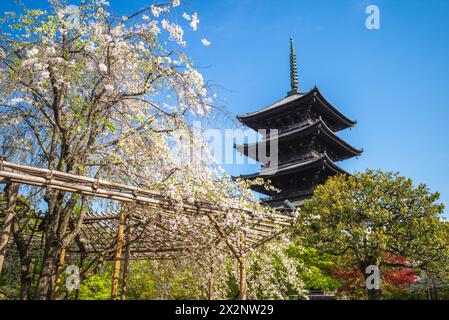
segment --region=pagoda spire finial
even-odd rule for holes
[[[298,79],[297,70],[296,56],[294,48],[293,37],[290,37],[290,71],[291,91],[287,94],[290,95],[298,93],[299,93]]]

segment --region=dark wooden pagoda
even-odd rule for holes
[[[266,129],[267,132],[258,143],[238,145],[234,146],[238,151],[260,162],[256,151],[259,143],[263,142],[268,144],[266,150],[270,150],[270,142],[277,138],[278,148],[278,164],[275,168],[266,163],[261,163],[261,170],[257,173],[239,176],[242,178],[253,179],[260,177],[271,181],[272,185],[282,191],[268,191],[259,186],[254,186],[253,190],[270,196],[261,200],[274,207],[279,208],[283,207],[300,206],[306,198],[310,198],[316,186],[325,182],[328,177],[338,174],[345,174],[347,173],[335,163],[359,155],[363,152],[353,147],[335,134],[339,131],[354,126],[356,122],[349,119],[340,112],[327,101],[316,87],[306,93],[299,91],[297,72],[296,58],[292,39],[290,39],[290,59],[291,91],[282,99],[260,110],[241,116],[236,117],[245,125],[255,130]],[[276,136],[269,136],[269,129],[279,129]]]

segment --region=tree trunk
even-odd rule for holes
[[[35,298],[37,300],[44,300],[51,299],[52,293],[52,288],[55,288],[53,283],[57,258],[56,258],[58,250],[56,244],[51,244],[46,247],[44,255],[40,274],[38,284],[36,289]]]
[[[56,270],[56,280],[55,287],[53,291],[53,299],[57,297],[61,288],[62,282],[63,269],[65,261],[66,249],[64,248],[63,247],[60,251],[59,255],[59,259]]]
[[[66,234],[67,226],[73,213],[74,208],[79,199],[79,194],[73,194],[63,207],[65,193],[53,190],[49,190],[45,197],[48,204],[48,212],[46,216],[44,229],[45,231],[45,240],[44,253],[40,275],[34,299],[41,300],[51,299],[56,286],[57,264],[59,260],[59,253],[63,246],[63,240]],[[68,246],[70,242],[65,245]]]
[[[59,250],[58,246],[58,229],[60,218],[62,213],[63,193],[51,190],[46,194],[45,199],[48,204],[48,211],[45,220],[44,231],[45,229],[45,238],[44,253],[41,266],[41,269],[35,295],[35,300],[44,300],[51,299],[53,289],[55,285],[56,266],[58,259],[58,254]]]
[[[381,300],[382,298],[382,291],[379,289],[370,289],[372,290],[367,290],[368,295],[368,299],[371,300]]]
[[[22,300],[26,300],[30,299],[30,293],[34,272],[34,267],[32,263],[32,258],[26,255],[25,259],[21,260],[21,280],[20,297]]]
[[[366,290],[367,290],[368,300],[382,300],[381,277],[378,259],[371,259],[367,261],[360,264],[360,269],[364,277]]]
[[[81,276],[84,264],[85,258],[85,250],[83,250],[82,249],[79,261],[80,276]],[[75,299],[76,301],[79,300],[79,293],[80,289],[79,286],[76,290],[75,295]],[[84,249],[84,247],[82,248]]]
[[[10,236],[13,221],[15,214],[15,209],[18,195],[19,185],[18,183],[8,183],[5,188],[6,204],[5,214],[5,218],[0,236],[0,276],[2,271],[7,247]]]
[[[29,254],[27,244],[21,232],[19,223],[16,216],[13,222],[12,230],[14,238],[15,243],[18,250],[21,267],[21,276],[20,280],[21,284],[20,293],[20,298],[23,300],[29,300],[30,291],[34,273],[34,267],[32,258]],[[30,236],[33,237],[33,235]]]

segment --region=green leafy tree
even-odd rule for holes
[[[79,300],[106,300],[110,299],[111,294],[112,276],[110,268],[106,271],[92,276],[84,280],[81,285],[79,293]]]
[[[298,244],[295,244],[288,248],[287,253],[292,257],[298,259],[305,268],[301,268],[299,271],[299,276],[303,281],[306,290],[315,289],[319,289],[325,292],[336,290],[340,285],[340,281],[331,275],[331,271],[335,266],[335,261],[334,257],[328,254],[321,252],[315,248],[311,247],[303,247]]]
[[[382,171],[369,170],[363,173],[357,173],[352,176],[334,176],[315,190],[313,198],[306,202],[301,213],[300,233],[305,241],[326,253],[339,256],[348,254],[367,280],[369,274],[365,273],[367,267],[371,265],[378,267],[381,272],[382,266],[411,267],[434,272],[440,272],[448,267],[448,225],[440,219],[444,206],[435,202],[439,199],[439,193],[431,193],[424,183],[414,187],[412,180],[401,176],[397,173],[386,173]],[[382,295],[381,287],[367,289],[369,299],[380,299]],[[392,263],[383,258],[387,256],[404,257],[408,263]]]
[[[127,299],[132,300],[179,299],[202,299],[206,298],[205,284],[208,280],[203,277],[198,277],[197,269],[181,261],[151,261],[144,260],[140,261],[133,261],[130,265],[130,272],[128,276],[127,287]],[[79,294],[79,299],[84,300],[105,300],[110,299],[112,280],[112,264],[107,264],[102,271],[82,281]]]

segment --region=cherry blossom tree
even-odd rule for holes
[[[149,6],[129,16],[118,17],[111,14],[108,2],[101,0],[83,1],[79,7],[70,6],[65,0],[51,0],[48,11],[25,9],[24,13],[3,18],[0,34],[0,148],[9,159],[64,172],[95,177],[157,190],[179,202],[200,199],[218,203],[222,208],[231,207],[251,208],[255,212],[266,210],[255,203],[252,194],[244,183],[238,184],[225,175],[212,157],[205,142],[194,137],[191,126],[192,118],[200,119],[208,115],[215,106],[204,80],[184,51],[184,29],[195,31],[199,28],[200,19],[196,12],[183,11],[179,0]],[[45,237],[45,245],[35,299],[52,298],[59,252],[73,242],[80,230],[84,218],[95,202],[85,196],[47,189],[41,192],[47,208],[42,226]],[[241,227],[241,218],[237,214],[228,216],[226,223]],[[181,9],[181,23],[173,22],[173,13]],[[211,45],[207,39],[201,39],[205,46]]]

